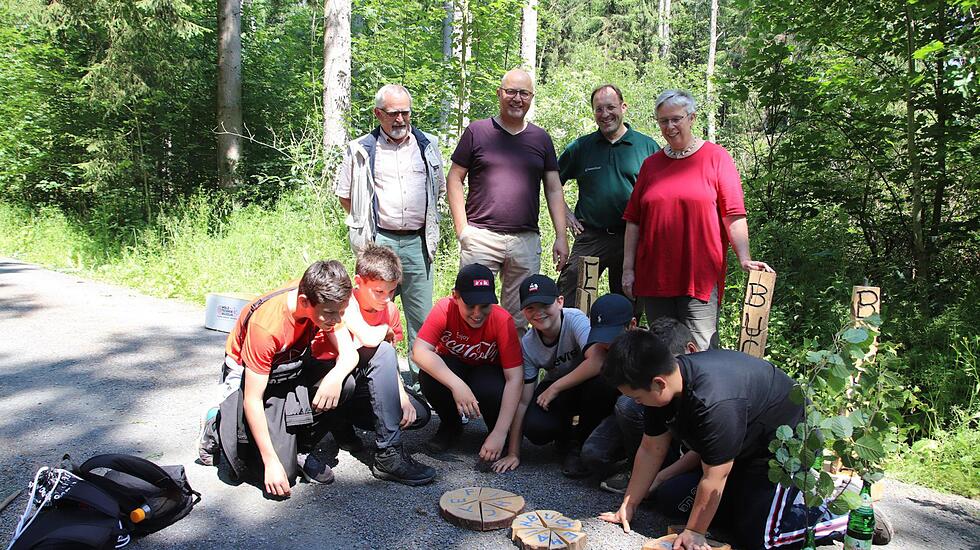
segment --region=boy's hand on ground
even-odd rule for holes
[[[280,496],[290,497],[290,487],[287,475],[281,463],[277,459],[276,462],[265,465],[264,482],[265,490],[269,495]]]
[[[481,416],[478,403],[474,395],[468,386],[462,383],[462,387],[458,388],[452,390],[452,394],[459,413],[464,414],[471,418],[477,418]]]
[[[494,462],[499,459],[503,449],[506,438],[506,434],[498,434],[495,432],[491,432],[486,439],[480,451],[479,456],[482,460],[489,462]]]
[[[623,526],[624,532],[628,533],[632,532],[629,523],[633,516],[633,511],[624,502],[616,512],[605,512],[600,514],[599,518],[604,521],[617,524],[621,524]]]
[[[543,410],[548,411],[549,409],[550,402],[556,398],[560,392],[553,384],[543,391],[538,397],[536,401],[537,403]]]
[[[333,409],[338,406],[343,385],[343,380],[337,380],[329,372],[322,380],[312,402],[313,409],[319,412]]]
[[[711,549],[706,540],[705,535],[686,529],[674,540],[673,547],[674,550],[711,550]]]
[[[406,428],[415,422],[417,418],[417,412],[415,408],[407,397],[404,394],[401,399],[401,403],[402,417],[400,423],[401,428]]]
[[[518,456],[513,454],[509,454],[498,460],[492,464],[492,470],[496,473],[501,473],[512,470],[516,470],[520,463],[520,460]]]

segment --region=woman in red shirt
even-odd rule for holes
[[[700,349],[717,346],[717,316],[724,289],[727,246],[731,244],[743,269],[773,271],[765,262],[752,260],[740,177],[729,153],[722,147],[692,135],[692,128],[696,115],[694,98],[687,91],[667,90],[658,97],[655,109],[657,122],[668,145],[645,160],[624,214],[626,222],[623,288],[628,297],[639,299],[650,322],[658,317],[669,316],[678,319],[690,328]]]

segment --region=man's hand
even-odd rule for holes
[[[770,267],[767,263],[761,261],[747,260],[743,262],[742,261],[741,266],[744,271],[760,271],[771,272],[775,273],[774,269]]]
[[[407,394],[402,393],[401,403],[402,417],[400,422],[400,426],[403,430],[415,422],[417,418],[417,412],[407,395]]]
[[[566,221],[567,225],[573,236],[578,236],[584,231],[584,227],[580,221],[574,216],[574,214],[570,208],[566,208]]]
[[[555,263],[555,269],[559,272],[563,269],[567,261],[569,255],[569,251],[567,239],[567,235],[557,235],[553,247],[553,259]]]
[[[705,535],[686,529],[674,540],[673,546],[673,550],[711,550],[711,549],[706,540]]]
[[[459,413],[464,414],[471,418],[477,418],[481,416],[478,403],[475,396],[466,384],[462,382],[461,387],[452,389],[452,394]]]
[[[384,340],[388,342],[389,343],[394,343],[395,338],[396,336],[395,332],[392,327],[389,326],[386,334]]]
[[[338,406],[343,385],[343,379],[338,379],[340,376],[332,376],[333,372],[329,372],[322,380],[312,402],[312,405],[315,411],[320,412],[333,409]]]
[[[552,384],[539,395],[536,401],[537,403],[543,410],[548,411],[549,409],[550,402],[556,398],[561,391]]]
[[[512,470],[516,470],[520,463],[520,460],[518,456],[514,454],[509,454],[493,463],[492,470],[496,473],[503,473]]]
[[[277,460],[265,465],[264,482],[264,488],[269,495],[290,497],[290,488],[288,479],[285,471],[281,463]]]
[[[599,518],[604,521],[622,525],[625,533],[630,533],[631,529],[629,523],[633,516],[635,511],[635,507],[629,506],[624,502],[616,512],[605,512],[600,514]]]
[[[499,459],[503,449],[506,437],[506,434],[499,434],[495,431],[489,434],[480,450],[479,457],[483,460],[489,462],[494,462]]]
[[[625,296],[631,300],[635,300],[633,292],[633,288],[635,280],[635,273],[633,269],[624,269],[622,275],[622,286]]]

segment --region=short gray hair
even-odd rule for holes
[[[375,95],[375,107],[381,109],[384,105],[385,95],[396,93],[404,94],[409,97],[410,108],[412,105],[412,97],[408,90],[404,86],[397,84],[388,84],[381,87]]]
[[[655,109],[655,113],[658,112],[662,105],[684,107],[687,115],[696,112],[696,102],[692,94],[686,90],[674,89],[670,89],[661,93],[656,100]]]

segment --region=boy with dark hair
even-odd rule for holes
[[[423,393],[440,417],[440,426],[428,446],[434,452],[444,452],[454,444],[463,429],[460,415],[464,414],[471,418],[483,417],[490,432],[482,446],[479,455],[485,461],[494,462],[499,459],[521,395],[522,379],[522,358],[516,328],[510,314],[497,304],[492,271],[481,264],[471,264],[462,268],[457,275],[452,295],[437,301],[423,325],[413,347],[413,359],[420,368],[420,383]]]
[[[423,401],[406,391],[399,375],[397,351],[392,345],[403,338],[399,309],[393,303],[395,290],[401,278],[401,263],[399,257],[389,248],[368,243],[358,255],[352,294],[343,318],[344,324],[352,336],[358,355],[358,364],[353,377],[352,400],[341,408],[362,429],[374,430],[376,449],[372,472],[375,477],[414,486],[430,483],[435,477],[435,470],[416,461],[405,450],[401,441],[402,429],[419,429],[428,422],[430,415],[428,407]],[[355,452],[363,445],[348,423],[334,433],[341,436],[337,442]],[[331,395],[331,399],[342,397]]]
[[[590,325],[589,317],[576,308],[563,308],[564,301],[555,282],[544,275],[536,274],[525,279],[520,286],[521,309],[531,328],[522,338],[524,365],[524,390],[510,431],[508,454],[492,466],[496,472],[518,468],[522,433],[535,445],[544,445],[553,441],[565,455],[562,466],[563,474],[570,477],[584,477],[590,473],[582,464],[580,456],[581,444],[602,420],[610,415],[619,392],[605,383],[599,376],[604,352],[603,346],[589,345]],[[576,414],[579,418],[578,426],[572,427],[572,419]],[[544,371],[544,378],[538,383],[539,371]],[[626,323],[633,317],[627,314]],[[605,300],[598,308],[605,308]]]
[[[234,388],[220,406],[220,446],[236,476],[262,471],[263,487],[270,496],[288,497],[293,479],[300,470],[311,481],[328,483],[334,479],[329,466],[309,453],[328,431],[330,423],[324,412],[334,406],[327,397],[338,390],[344,378],[358,364],[349,333],[339,325],[351,292],[351,281],[342,264],[332,260],[315,262],[305,272],[302,278],[259,298],[243,311],[227,340],[223,376],[227,385]]]
[[[805,515],[801,507],[792,506],[799,493],[773,484],[768,478],[769,445],[778,426],[785,424],[795,427],[803,417],[803,406],[792,402],[789,396],[794,380],[768,362],[735,351],[713,350],[676,357],[659,337],[646,331],[633,331],[618,338],[611,347],[601,374],[625,395],[644,405],[645,432],[635,458],[631,478],[619,511],[601,514],[601,519],[622,525],[626,531],[638,505],[648,494],[661,513],[672,517],[689,510],[686,527],[674,542],[674,549],[704,549],[706,531],[714,520],[734,534],[734,543],[741,548],[770,548],[780,546],[797,546],[803,542]],[[832,515],[824,506],[810,511],[819,541],[843,538],[848,517]],[[690,450],[664,469],[666,456],[674,438]]]

